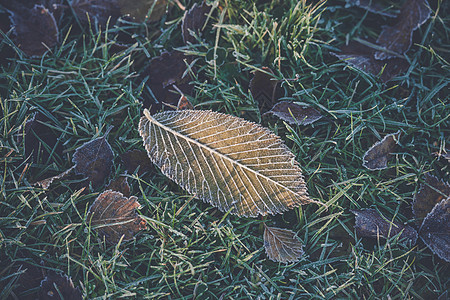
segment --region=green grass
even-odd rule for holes
[[[414,34],[414,45],[406,54],[412,65],[407,72],[384,85],[375,77],[349,67],[329,54],[348,39],[377,37],[386,18],[367,14],[357,8],[345,8],[345,0],[315,4],[311,1],[260,1],[255,3],[233,0],[217,2],[201,43],[184,47],[179,29],[183,12],[176,4],[161,22],[152,24],[127,24],[100,31],[80,30],[70,14],[59,20],[62,44],[41,58],[29,59],[17,49],[13,58],[4,63],[0,75],[1,110],[0,121],[0,249],[2,298],[10,297],[18,275],[11,266],[15,262],[27,261],[37,265],[43,260],[47,269],[59,270],[71,276],[86,298],[249,299],[352,298],[433,299],[448,289],[448,264],[434,256],[421,240],[413,247],[406,246],[395,237],[387,241],[376,241],[355,237],[354,218],[349,209],[375,207],[387,218],[414,226],[411,210],[412,199],[427,171],[448,181],[450,165],[432,154],[450,148],[450,108],[448,88],[450,71],[447,57],[450,51],[449,4],[438,0],[439,11]],[[127,175],[132,191],[142,206],[140,212],[148,223],[148,230],[138,235],[135,240],[112,246],[102,243],[86,222],[87,210],[104,187],[82,191],[79,176],[55,182],[47,192],[32,183],[68,169],[76,148],[112,129],[107,138],[116,156],[111,178],[125,172],[119,155],[131,149],[144,149],[137,128],[144,107],[140,101],[145,93],[138,75],[152,58],[171,48],[194,54],[192,82],[195,88],[191,101],[200,109],[211,109],[243,117],[268,127],[281,136],[292,150],[303,170],[311,198],[328,204],[328,209],[307,205],[264,220],[240,218],[226,214],[188,195],[159,172]],[[325,118],[309,126],[289,126],[278,120],[262,118],[248,88],[253,70],[269,66],[282,82],[285,99],[307,103],[321,111]],[[64,149],[63,156],[52,155],[46,162],[25,156],[24,143],[17,140],[26,121],[35,111],[50,117],[49,129],[56,133]],[[298,263],[278,264],[267,259],[262,242],[263,223],[294,230],[305,245],[305,254]],[[400,145],[387,170],[369,171],[362,167],[362,156],[373,143],[398,130],[402,133]],[[118,29],[135,32],[134,44],[122,52],[114,53],[112,47]],[[11,49],[11,43],[5,38],[0,49]],[[214,63],[210,51],[224,55]],[[193,3],[181,1],[190,9]]]

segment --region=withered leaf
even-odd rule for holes
[[[127,241],[132,240],[139,231],[146,229],[145,221],[137,214],[136,209],[140,207],[140,205],[137,201],[137,197],[133,196],[128,198],[124,197],[122,193],[115,191],[107,190],[99,195],[89,209],[87,217],[87,222],[98,232],[101,237],[105,237],[106,241],[112,244],[117,243],[123,237],[123,241]]]
[[[280,138],[267,129],[241,118],[211,111],[189,110],[164,112],[152,116],[146,109],[139,125],[139,131],[150,159],[160,168],[163,173],[191,194],[217,207],[222,211],[228,211],[239,216],[252,216],[281,213],[289,209],[315,201],[309,198],[301,170],[294,156]]]
[[[106,190],[110,190],[115,191],[122,193],[125,197],[129,197],[130,195],[130,187],[128,183],[127,178],[126,176],[120,176],[119,178],[110,181],[106,188]]]
[[[16,3],[14,11],[10,11],[12,24],[15,27],[13,31],[14,35],[13,39],[19,48],[26,54],[30,56],[41,56],[50,48],[54,47],[58,42],[59,30],[55,19],[52,13],[48,9],[41,5],[36,5],[30,9]]]
[[[152,22],[159,21],[165,14],[169,4],[169,0],[132,0],[134,1],[126,0],[117,0],[121,15],[129,15],[138,22]]]
[[[409,225],[406,226],[390,220],[386,219],[382,216],[374,209],[363,209],[361,210],[352,210],[350,211],[356,215],[356,221],[355,228],[357,232],[358,236],[365,237],[371,237],[375,238],[379,237],[387,239],[400,234],[400,240],[405,238],[412,242],[413,246],[416,242],[418,237],[417,231]]]
[[[58,180],[60,180],[66,177],[67,176],[74,170],[75,166],[73,166],[67,170],[55,176],[39,181],[34,184],[37,185],[43,188],[44,189],[48,189],[53,182],[53,181]]]
[[[154,170],[154,166],[150,159],[145,151],[137,150],[131,150],[120,155],[125,168],[129,173],[133,174],[139,166],[137,174],[141,175],[145,172],[149,172]]]
[[[431,10],[427,1],[428,0],[406,0],[400,11],[400,13],[396,20],[396,24],[392,26],[385,26],[377,40],[377,44],[392,52],[399,54],[403,54],[408,51],[411,45],[413,32],[424,23],[428,20],[431,14]],[[375,59],[382,60],[394,57],[397,55],[384,51],[376,51],[375,55]]]
[[[112,164],[114,156],[110,145],[104,136],[103,136],[84,144],[75,150],[72,160],[75,165],[75,173],[87,177],[94,187],[96,187],[104,183],[105,178],[109,177],[113,163]]]
[[[104,27],[108,22],[109,19],[111,24],[115,24],[118,18],[126,15],[137,22],[151,22],[160,20],[165,13],[168,6],[168,0],[135,0],[131,1],[127,0],[74,0],[71,7],[81,22],[85,24],[92,23],[96,20],[98,24]]]
[[[395,149],[399,139],[400,131],[396,133],[390,134],[385,136],[382,140],[376,143],[364,154],[363,159],[363,166],[370,170],[379,170],[387,168],[387,163],[392,153]]]
[[[151,107],[151,112],[153,113],[158,111],[162,108],[162,103],[166,103],[175,107],[176,107],[180,96],[176,91],[177,89],[186,95],[191,95],[193,87],[189,85],[190,77],[186,72],[187,68],[185,60],[187,59],[183,53],[176,51],[171,52],[164,52],[161,56],[151,59],[147,68],[142,72],[141,77],[144,78],[148,77],[146,85],[151,91],[148,96],[144,99],[143,103],[145,107]]]
[[[13,289],[14,293],[19,299],[28,300],[36,300],[37,296],[41,282],[45,278],[46,272],[42,267],[26,262],[17,262],[14,267],[15,269],[15,273],[20,274],[17,280],[17,284]]]
[[[73,11],[78,18],[82,24],[88,24],[90,23],[95,24],[96,21],[101,27],[106,27],[109,19],[112,26],[120,16],[120,8],[118,5],[117,0],[73,0],[71,5]]]
[[[274,107],[268,112],[291,124],[307,125],[313,123],[318,120],[322,118],[322,116],[318,111],[311,107],[307,106],[302,106],[292,102],[286,101],[282,101],[274,105]]]
[[[348,4],[360,7],[370,12],[382,15],[389,17],[394,17],[398,14],[389,9],[389,7],[385,5],[378,0],[347,0]]]
[[[177,110],[186,110],[188,109],[193,110],[194,108],[194,107],[190,101],[183,95],[182,95],[179,100],[177,107]]]
[[[278,86],[278,81],[275,77],[273,71],[267,67],[263,67],[262,70],[256,70],[253,77],[250,82],[250,91],[252,95],[254,100],[259,104],[259,108],[264,112],[271,109],[273,106],[281,96],[281,90]]]
[[[450,197],[448,197],[437,204],[435,206],[430,213],[426,216],[420,229],[420,236],[425,243],[432,251],[434,253],[444,260],[450,263]]]
[[[266,252],[267,256],[272,260],[276,262],[288,263],[289,262],[297,262],[304,253],[302,244],[298,238],[295,232],[285,229],[270,227],[265,225],[264,238],[264,245]]]
[[[183,19],[181,29],[182,27],[182,34],[185,45],[189,42],[191,43],[195,43],[197,42],[195,38],[189,31],[196,32],[200,32],[205,23],[207,19],[207,15],[210,11],[211,7],[202,2],[199,6],[196,2],[190,10],[186,11]]]
[[[52,271],[51,270],[42,282],[39,292],[39,299],[42,300],[63,299],[72,300],[82,300],[82,295],[81,291],[77,288],[75,288],[71,278],[66,275],[60,275]]]
[[[427,173],[425,176],[425,183],[422,183],[418,192],[414,197],[412,207],[413,213],[415,217],[418,224],[421,224],[423,220],[431,211],[437,203],[441,202],[441,200],[450,196],[450,184],[441,180],[434,176]]]
[[[341,53],[330,53],[348,64],[360,70],[375,76],[380,76],[381,82],[387,82],[396,76],[406,71],[409,65],[405,59],[399,58],[396,57],[384,60],[378,60],[374,58],[375,50],[356,41],[352,41],[346,46],[341,46]]]
[[[24,130],[25,154],[26,157],[32,156],[34,161],[36,162],[40,161],[44,163],[47,163],[51,157],[55,157],[62,158],[63,150],[62,144],[58,141],[58,137],[51,127],[51,121],[48,117],[37,111],[25,124]]]

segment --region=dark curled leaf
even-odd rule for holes
[[[363,159],[363,166],[370,170],[379,170],[387,168],[387,163],[392,153],[395,149],[399,139],[400,131],[399,132],[387,135],[380,141],[375,144],[364,154]]]
[[[422,183],[418,192],[414,197],[412,207],[413,213],[415,217],[418,224],[421,224],[424,218],[429,214],[436,204],[445,198],[450,197],[450,184],[439,179],[438,178],[427,173],[425,176],[425,183]]]
[[[413,31],[415,30],[428,20],[431,14],[431,10],[427,1],[428,0],[407,0],[402,7],[399,15],[397,18],[397,23],[392,26],[385,26],[377,40],[377,44],[394,53],[403,54],[411,47]],[[382,60],[394,57],[397,55],[382,51],[377,51],[375,54],[375,59]]]
[[[127,178],[126,176],[120,176],[120,177],[114,180],[111,180],[106,188],[106,190],[111,190],[116,191],[122,193],[125,197],[129,197],[130,195],[130,187],[128,183]]]
[[[204,2],[199,5],[195,3],[190,10],[186,11],[182,23],[182,33],[183,39],[185,44],[190,43],[195,43],[197,42],[194,36],[189,31],[196,32],[200,32],[205,23],[207,19],[207,15],[211,8]]]
[[[356,218],[356,222],[355,227],[358,236],[363,237],[382,238],[389,239],[394,236],[400,234],[400,240],[405,238],[411,241],[413,245],[416,243],[418,236],[417,231],[410,226],[405,226],[396,222],[393,222],[384,218],[374,209],[363,209],[361,210],[351,210],[351,212],[355,214]]]
[[[66,275],[60,275],[52,271],[51,270],[42,282],[39,292],[39,300],[45,300],[60,299],[75,300],[82,299],[82,294],[79,289],[74,287],[72,280]]]
[[[405,59],[397,58],[393,58],[381,61],[374,58],[375,50],[356,41],[351,41],[348,46],[343,46],[340,53],[331,53],[331,54],[344,61],[351,66],[365,72],[375,76],[380,76],[381,82],[387,82],[396,76],[406,71],[409,65]]]
[[[311,107],[306,106],[302,106],[292,102],[286,101],[282,101],[274,105],[274,107],[268,112],[291,124],[307,125],[313,123],[318,120],[322,118],[322,116],[318,111]]]
[[[280,97],[281,90],[279,87],[277,90],[278,81],[274,76],[273,71],[267,67],[263,67],[262,71],[256,70],[253,77],[250,82],[250,90],[254,100],[259,104],[260,110],[264,112],[271,109]]]
[[[264,237],[264,245],[266,252],[267,256],[272,260],[276,262],[288,263],[289,262],[297,262],[304,253],[302,244],[299,240],[295,232],[290,230],[272,227],[265,226]]]
[[[145,172],[149,172],[154,171],[154,166],[150,159],[145,151],[137,150],[131,150],[122,154],[121,157],[124,166],[127,171],[132,174],[139,168],[137,175],[141,175]]]
[[[100,137],[87,143],[76,149],[75,153],[72,160],[75,165],[76,174],[86,176],[95,188],[96,187],[104,183],[105,178],[109,176],[113,162],[114,155],[110,145],[104,137]]]
[[[14,36],[13,38],[18,47],[26,54],[30,56],[41,56],[50,48],[54,47],[58,42],[58,29],[57,24],[53,15],[48,9],[41,5],[36,5],[31,9],[24,7],[19,7],[15,10],[10,12],[12,24],[14,27]]]
[[[347,0],[348,5],[356,6],[360,7],[370,12],[382,15],[389,17],[396,17],[397,13],[390,10],[388,6],[385,5],[378,0]]]
[[[420,236],[427,246],[431,249],[433,253],[437,255],[442,259],[450,263],[450,196],[437,204],[427,216],[424,220],[419,232],[420,232]]]
[[[58,140],[58,137],[51,128],[51,120],[42,113],[38,112],[33,115],[33,117],[25,123],[24,134],[25,132],[25,156],[27,157],[32,156],[34,162],[48,163],[50,158],[56,157],[61,158],[63,154],[63,148],[61,144]]]
[[[183,53],[175,51],[171,52],[164,52],[161,56],[151,59],[147,68],[142,72],[141,77],[144,78],[148,77],[146,83],[146,87],[150,89],[149,95],[143,100],[144,107],[151,107],[151,112],[153,113],[160,110],[163,102],[176,108],[180,96],[177,89],[186,95],[191,95],[193,86],[189,85],[190,80],[190,76],[186,74],[187,66],[185,61],[187,58]]]
[[[18,274],[17,282],[13,289],[14,293],[18,298],[18,299],[31,300],[37,299],[37,296],[41,282],[45,277],[45,269],[39,266],[26,262],[17,262],[13,268],[15,268],[15,274]]]
[[[123,241],[131,241],[139,231],[146,229],[145,221],[137,214],[136,210],[140,205],[137,201],[137,197],[132,196],[128,198],[123,196],[123,194],[115,191],[107,190],[98,196],[88,211],[87,219],[87,223],[91,225],[93,229],[97,231],[102,238],[105,237],[106,241],[112,244],[119,242],[119,241],[123,235]]]
[[[116,0],[73,0],[71,5],[72,9],[79,20],[83,25],[93,24],[97,24],[105,28],[108,22],[112,25],[116,23],[117,20],[121,15],[119,6]]]

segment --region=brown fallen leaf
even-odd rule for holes
[[[74,12],[83,24],[87,24],[96,22],[103,27],[105,27],[109,20],[110,26],[114,25],[119,17],[127,15],[136,22],[152,22],[160,20],[165,15],[168,4],[168,0],[135,0],[131,1],[127,0],[73,0],[71,5]]]
[[[362,8],[370,12],[378,14],[389,17],[396,17],[398,13],[398,12],[393,11],[387,6],[382,3],[378,0],[348,0],[346,1],[349,5],[353,6],[357,6]]]
[[[382,82],[387,82],[399,74],[403,73],[408,69],[409,65],[405,59],[399,58],[392,58],[384,60],[378,60],[374,58],[375,50],[356,41],[352,41],[346,46],[341,46],[341,52],[337,53],[330,53],[351,66],[357,69],[375,76],[379,76]]]
[[[107,190],[99,195],[89,209],[86,222],[91,225],[93,229],[97,231],[102,238],[104,237],[107,242],[114,244],[118,242],[123,236],[123,241],[127,241],[132,240],[139,231],[146,229],[146,222],[137,214],[136,209],[140,207],[140,205],[137,201],[137,197],[133,196],[128,198],[123,196],[123,194],[115,191]]]
[[[425,217],[429,214],[436,204],[440,202],[445,198],[450,197],[450,184],[434,176],[427,173],[425,176],[425,183],[422,183],[418,192],[414,196],[412,207],[413,213],[416,219],[416,223],[420,225]]]
[[[389,52],[383,51],[375,51],[375,59],[380,60],[396,57],[395,53],[402,55],[408,51],[412,43],[412,38],[413,32],[428,20],[431,14],[431,10],[427,1],[428,0],[406,0],[400,11],[400,13],[396,20],[396,24],[392,26],[385,26],[377,40],[377,44],[385,48]]]
[[[24,128],[25,156],[27,157],[32,156],[34,162],[48,163],[50,158],[55,158],[53,157],[61,158],[63,155],[63,149],[62,144],[59,142],[57,134],[53,130],[51,125],[52,123],[48,117],[38,111],[33,117],[26,122]],[[19,137],[19,143],[23,138]]]
[[[194,108],[194,107],[190,101],[183,95],[182,95],[179,100],[177,107],[177,110],[188,110],[186,109],[193,110]]]
[[[264,233],[264,245],[266,252],[267,256],[272,260],[276,262],[288,263],[289,262],[297,262],[304,253],[302,244],[298,238],[295,232],[290,230],[266,226],[264,223],[265,230]]]
[[[13,40],[18,47],[27,55],[34,57],[42,56],[47,50],[55,46],[58,42],[59,30],[55,19],[52,13],[45,7],[41,5],[36,5],[32,8],[28,8],[16,1],[11,1],[7,6],[13,28]]]
[[[158,57],[151,59],[147,68],[142,72],[141,77],[144,78],[148,77],[146,85],[151,91],[148,96],[144,99],[143,103],[144,107],[151,107],[151,112],[154,113],[162,109],[162,103],[166,103],[172,106],[176,107],[180,96],[178,91],[186,95],[191,95],[193,88],[189,83],[191,79],[188,73],[186,64],[188,59],[183,53],[176,51],[171,52],[165,52]]]
[[[114,156],[110,145],[104,136],[103,136],[84,144],[78,148],[76,150],[71,161],[75,164],[75,170],[76,174],[86,176],[95,188],[104,183],[105,178],[109,177],[113,163]]]
[[[74,170],[75,166],[72,166],[72,167],[65,171],[55,176],[39,181],[34,184],[35,185],[37,185],[44,189],[48,189],[53,182],[53,181],[58,180],[60,180],[66,177],[67,176]]]
[[[254,99],[259,105],[260,110],[263,112],[270,110],[273,106],[278,100],[281,96],[281,90],[278,86],[278,81],[275,77],[273,71],[269,68],[263,66],[261,70],[256,70],[253,77],[250,82],[250,91]]]
[[[450,197],[447,197],[437,204],[434,207],[424,220],[419,232],[422,239],[425,243],[432,251],[435,254],[445,261],[450,262]]]
[[[382,238],[389,239],[396,235],[400,234],[400,239],[408,239],[413,245],[416,243],[418,236],[417,231],[409,225],[406,226],[392,221],[385,218],[379,214],[379,212],[374,209],[363,209],[359,210],[350,210],[356,217],[356,221],[355,228],[358,236],[363,237]]]
[[[318,111],[311,107],[307,106],[302,106],[292,102],[286,101],[281,101],[273,106],[273,108],[268,112],[291,124],[305,125],[309,125],[322,118],[322,115]]]
[[[160,168],[163,173],[192,195],[219,208],[219,210],[240,216],[255,217],[259,215],[276,214],[309,203],[323,204],[310,199],[307,194],[307,189],[299,164],[295,161],[295,157],[281,139],[266,128],[238,117],[210,111],[193,110],[169,111],[152,115],[145,109],[139,125],[139,131],[150,159]]]
[[[53,271],[49,271],[47,275],[41,283],[39,291],[39,300],[65,299],[70,300],[79,300],[83,299],[81,291],[77,288],[75,288],[71,278],[66,275],[62,275],[58,274]]]
[[[106,188],[106,190],[110,190],[115,191],[122,193],[125,197],[129,197],[130,195],[130,187],[128,183],[127,178],[126,176],[120,176],[119,178],[110,181]]]
[[[40,287],[41,281],[45,278],[46,274],[46,270],[40,266],[27,262],[16,262],[13,267],[14,273],[19,274],[15,285],[12,290],[17,299],[26,300],[34,300],[38,298],[38,288]]]
[[[139,169],[136,174],[141,175],[145,172],[151,172],[155,170],[153,164],[145,151],[139,150],[131,150],[122,154],[121,157],[124,166],[127,171],[131,174],[135,172],[138,167]]]
[[[364,154],[363,159],[363,166],[370,170],[379,170],[387,168],[387,163],[390,157],[392,152],[394,151],[399,140],[400,135],[400,131],[392,134],[387,135],[380,141],[376,143]]]
[[[197,33],[201,31],[207,20],[207,14],[211,11],[211,7],[204,2],[199,5],[195,2],[191,9],[185,12],[183,19],[181,29],[182,27],[182,32],[183,40],[185,44],[190,43],[196,43],[197,41],[195,37],[189,32],[191,31]]]

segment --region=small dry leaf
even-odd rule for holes
[[[411,45],[413,32],[428,20],[431,14],[431,10],[427,1],[428,0],[407,0],[402,7],[399,15],[397,18],[397,23],[392,26],[385,26],[377,40],[377,44],[392,52],[399,54],[403,54],[408,51]],[[377,51],[375,54],[375,59],[382,60],[394,57],[397,55],[382,51]]]
[[[341,53],[330,53],[351,66],[365,72],[375,76],[380,76],[381,82],[387,82],[396,76],[406,71],[409,65],[405,59],[397,58],[393,58],[385,60],[376,60],[374,56],[375,50],[356,41],[352,41],[346,46],[341,46]]]
[[[311,107],[306,106],[302,106],[292,102],[286,101],[282,101],[274,105],[274,107],[268,112],[291,124],[308,125],[322,118],[322,115],[318,111]]]
[[[438,178],[427,173],[425,176],[425,183],[422,183],[418,192],[414,197],[412,208],[417,223],[421,224],[424,218],[429,214],[436,204],[440,202],[445,198],[450,197],[450,184],[439,179]]]
[[[15,273],[19,274],[17,281],[13,288],[14,293],[18,299],[29,300],[33,300],[37,299],[38,288],[40,287],[41,282],[45,277],[46,273],[44,268],[27,262],[17,262],[17,265],[15,265]]]
[[[34,161],[36,162],[40,161],[44,163],[48,162],[49,158],[57,156],[58,157],[62,157],[63,153],[63,149],[62,144],[58,142],[58,137],[51,128],[51,120],[40,112],[35,113],[31,119],[26,122],[24,129],[25,137],[24,136],[25,144],[25,156],[27,157],[32,156]]]
[[[189,110],[163,112],[153,116],[145,109],[139,125],[139,131],[150,159],[160,168],[163,173],[192,195],[217,207],[222,211],[228,211],[239,216],[252,216],[281,213],[300,205],[315,202],[308,197],[306,187],[301,170],[294,156],[280,138],[267,129],[244,119],[211,111]]]
[[[413,245],[416,243],[418,236],[417,231],[410,226],[405,226],[389,220],[380,215],[379,212],[374,209],[363,209],[361,210],[351,210],[351,212],[355,214],[356,218],[356,222],[355,226],[358,236],[365,237],[383,238],[388,239],[399,234],[401,239],[405,238],[411,241]]]
[[[70,300],[79,300],[83,299],[81,291],[77,288],[75,288],[71,278],[66,275],[62,276],[52,271],[51,270],[42,282],[39,292],[39,299],[42,300],[63,299]]]
[[[119,241],[123,235],[123,241],[131,241],[139,231],[146,229],[145,221],[137,214],[136,209],[140,207],[140,205],[137,201],[137,197],[132,196],[128,198],[123,196],[123,194],[115,191],[107,190],[98,196],[88,211],[87,222],[98,232],[101,237],[105,237],[106,241],[112,244],[119,242]]]
[[[53,181],[62,179],[68,175],[74,170],[75,166],[73,166],[67,170],[55,176],[39,181],[34,184],[37,185],[44,189],[48,189],[53,182]]]
[[[120,177],[114,180],[111,180],[109,184],[107,185],[106,190],[110,190],[115,191],[122,193],[125,197],[129,197],[130,195],[130,187],[128,183],[127,178],[126,176],[120,176]]]
[[[387,163],[389,159],[391,154],[395,149],[399,139],[400,131],[399,132],[387,135],[380,141],[375,144],[364,154],[363,159],[363,166],[370,170],[379,170],[387,168]]]
[[[114,156],[110,145],[104,137],[100,137],[96,139],[86,143],[75,150],[72,161],[75,165],[76,174],[86,176],[95,188],[96,187],[104,183],[105,178],[109,177],[113,163]]]
[[[425,243],[432,251],[435,254],[445,261],[450,262],[450,197],[448,197],[437,204],[435,206],[429,214],[425,218],[419,232],[422,239]]]
[[[352,6],[357,6],[362,8],[370,12],[382,15],[389,17],[396,17],[397,13],[392,11],[389,7],[385,5],[378,0],[347,0],[347,3]]]
[[[280,97],[281,89],[277,88],[278,82],[275,77],[273,71],[267,67],[263,67],[262,71],[256,70],[253,77],[250,82],[250,90],[254,100],[259,104],[261,111],[265,111],[270,110]]]
[[[58,42],[58,38],[59,32],[57,24],[53,15],[48,9],[41,5],[36,5],[31,9],[16,3],[13,11],[10,11],[14,35],[13,40],[24,53],[30,56],[41,56],[50,48],[54,47]]]
[[[141,75],[142,78],[148,77],[146,85],[151,91],[150,95],[143,102],[145,107],[151,107],[151,112],[153,113],[159,111],[162,107],[162,103],[166,103],[175,107],[178,103],[180,95],[175,91],[179,90],[182,94],[189,95],[192,93],[193,86],[189,85],[190,77],[186,72],[187,68],[186,63],[187,58],[183,53],[175,51],[170,52],[164,52],[161,56],[151,59],[148,66]]]
[[[204,25],[207,20],[207,15],[210,11],[211,7],[202,2],[199,6],[196,2],[190,10],[186,11],[183,19],[181,29],[182,27],[182,33],[183,39],[185,44],[190,43],[196,43],[197,41],[195,37],[191,35],[190,31],[195,32],[200,32]]]
[[[304,253],[302,244],[298,238],[295,232],[285,229],[270,227],[265,225],[264,238],[264,245],[268,258],[276,262],[288,263],[289,262],[297,262]]]
[[[182,95],[179,100],[177,107],[177,110],[188,110],[186,109],[193,110],[194,108],[194,107],[190,101],[183,95]]]
[[[137,150],[131,150],[127,152],[122,154],[121,157],[124,166],[127,171],[131,174],[135,172],[138,167],[139,169],[136,174],[141,175],[145,172],[150,172],[154,171],[154,166],[150,159],[145,151]]]

